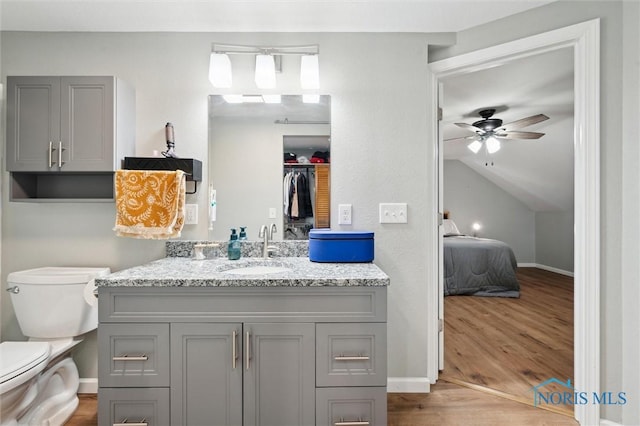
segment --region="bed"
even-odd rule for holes
[[[444,228],[444,295],[467,295],[497,297],[519,297],[520,287],[516,277],[517,262],[513,250],[504,242],[491,239],[473,237],[461,234],[453,222],[447,218]]]

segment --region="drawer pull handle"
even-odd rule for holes
[[[114,423],[113,426],[148,426],[148,422],[144,418],[139,422],[128,422],[128,419],[125,418],[122,423]]]
[[[250,354],[251,351],[250,346],[251,341],[250,340],[250,333],[251,332],[247,331],[245,336],[246,338],[245,344],[246,356],[245,358],[246,364],[245,366],[247,371],[250,369],[250,363],[251,359]]]
[[[125,355],[123,356],[116,356],[111,359],[114,361],[145,361],[149,360],[147,355],[133,356]]]
[[[341,418],[341,421],[337,422],[334,423],[334,426],[369,426],[371,422],[367,421],[363,421],[361,420],[355,421],[343,421]]]
[[[345,356],[339,355],[341,356],[335,356],[334,359],[336,361],[366,361],[370,360],[370,356]]]
[[[59,141],[58,158],[58,168],[62,168],[63,163],[62,158],[62,151],[65,150],[62,145],[62,141]]]
[[[237,340],[238,334],[236,330],[233,330],[232,335],[232,367],[235,371],[237,364],[238,359],[237,350]]]
[[[56,150],[53,147],[53,142],[51,141],[49,141],[48,160],[48,167],[51,168],[52,168],[53,164],[53,158],[52,160],[53,153],[52,155],[53,150]]]

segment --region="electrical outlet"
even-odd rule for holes
[[[268,217],[271,219],[275,219],[276,217],[276,208],[269,208],[268,213]]]
[[[198,205],[196,204],[186,204],[185,207],[185,217],[184,224],[186,225],[190,225],[197,224],[198,222]]]
[[[407,203],[379,203],[379,223],[408,223],[407,210]]]
[[[338,224],[343,225],[351,225],[352,223],[352,205],[350,204],[340,204],[338,207],[339,213]]]

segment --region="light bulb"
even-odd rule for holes
[[[301,59],[300,84],[302,89],[319,90],[319,70],[318,55],[303,55]]]
[[[221,53],[211,53],[210,57],[209,76],[209,80],[214,87],[221,88],[230,88],[232,85],[232,76],[231,63],[228,55]]]
[[[476,140],[473,141],[473,142],[468,145],[468,149],[472,151],[475,154],[477,154],[481,148],[482,147],[482,143],[480,141]]]
[[[262,54],[258,54],[256,57],[255,82],[258,88],[263,89],[269,89],[276,87],[275,64],[274,58],[272,55]]]
[[[485,142],[486,143],[487,153],[492,154],[500,150],[501,146],[500,141],[496,138],[492,136],[487,138]]]

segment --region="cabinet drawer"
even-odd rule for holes
[[[100,324],[98,328],[98,347],[99,351],[98,366],[101,387],[155,387],[170,386],[169,324]]]
[[[386,323],[325,323],[316,325],[316,386],[386,386],[387,381],[386,360]]]
[[[98,424],[102,426],[112,426],[129,424],[140,426],[166,426],[170,424],[169,401],[169,388],[163,388],[100,388],[98,392]]]
[[[349,387],[345,388],[316,388],[316,426],[385,426],[387,422],[387,400],[386,387]]]

